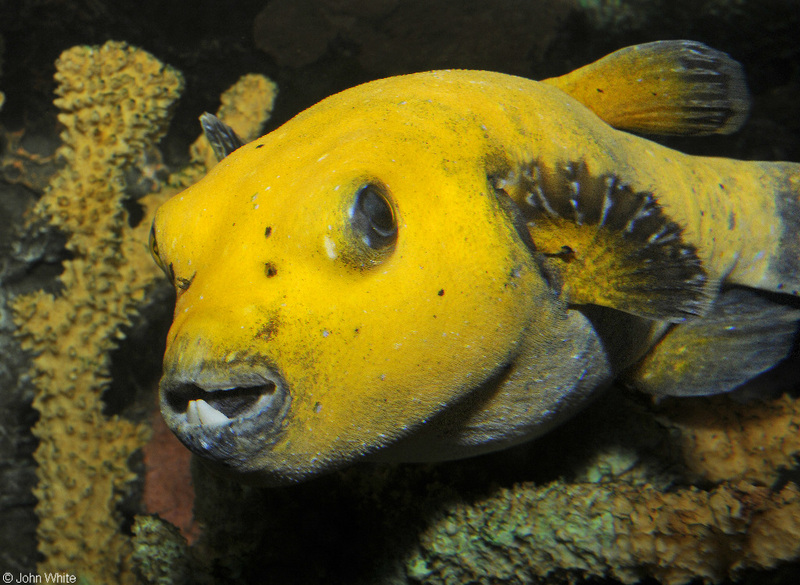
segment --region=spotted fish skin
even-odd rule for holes
[[[231,152],[198,183],[165,203],[157,212],[152,237],[154,256],[177,287],[175,319],[168,335],[160,402],[167,424],[190,449],[218,466],[269,485],[300,481],[362,459],[441,460],[497,450],[536,437],[563,421],[623,372],[653,395],[720,392],[732,388],[682,390],[681,379],[663,372],[678,363],[691,369],[692,344],[706,344],[702,367],[712,371],[719,359],[709,339],[728,351],[759,351],[770,332],[757,325],[759,311],[775,322],[774,355],[763,363],[766,369],[788,352],[800,314],[793,306],[799,285],[800,166],[790,163],[747,162],[686,155],[610,126],[602,117],[616,108],[573,98],[570,86],[557,80],[538,82],[489,71],[438,71],[376,80],[327,98],[269,134]],[[727,343],[726,332],[736,327],[737,307],[760,290],[779,294],[749,312],[742,343]],[[741,106],[731,115],[718,117],[721,132],[741,122]],[[680,344],[665,343],[673,332],[692,322]],[[732,385],[759,373],[750,370],[729,378]],[[686,50],[675,44],[651,52]],[[626,118],[615,114],[614,124],[624,127]]]

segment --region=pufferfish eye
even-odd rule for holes
[[[394,211],[385,194],[385,189],[375,184],[367,184],[358,191],[351,213],[352,226],[362,237],[363,241],[372,249],[381,249],[392,244],[395,240],[397,235],[397,228]]]

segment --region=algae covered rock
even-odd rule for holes
[[[136,518],[133,528],[133,560],[138,573],[145,583],[153,585],[181,585],[188,582],[191,574],[189,562],[188,545],[177,528],[155,516],[143,515]]]

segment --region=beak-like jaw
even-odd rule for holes
[[[291,394],[285,381],[276,368],[256,365],[203,363],[188,371],[184,370],[169,372],[163,377],[160,386],[160,399],[161,411],[168,426],[191,451],[224,467],[243,473],[251,471],[250,466],[258,456],[277,442],[284,428],[291,404]]]

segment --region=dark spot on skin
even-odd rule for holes
[[[272,230],[271,226],[267,226],[265,230],[265,238],[267,238],[271,236]]]
[[[277,273],[277,269],[273,263],[269,262],[265,263],[265,275],[269,278],[270,278],[274,277]]]
[[[264,340],[265,341],[272,339],[277,332],[279,328],[279,322],[277,317],[271,317],[258,329],[256,333],[255,338]]]
[[[599,93],[604,93],[604,90],[600,88],[598,88],[595,90]]]
[[[357,328],[353,331],[357,334],[359,333],[359,328]]]
[[[258,149],[264,146],[264,144],[259,144],[254,147],[257,149]]]
[[[320,402],[316,402],[313,408],[314,413],[319,413],[321,410],[322,406]]]
[[[729,213],[728,224],[728,229],[731,230],[735,229],[736,225],[736,217],[734,212]]]
[[[181,291],[187,290],[190,286],[196,274],[196,271],[189,279],[185,278],[177,277],[174,268],[173,263],[170,263],[167,269],[168,275],[171,281],[175,287]]]
[[[575,251],[569,246],[565,245],[561,247],[559,252],[552,254],[545,254],[545,256],[550,257],[555,257],[560,259],[568,263],[575,259],[576,255]]]
[[[437,294],[438,294],[439,297],[444,296],[445,291],[443,290],[445,289],[440,289]]]
[[[721,183],[717,185],[721,188],[719,189],[725,190],[725,188],[726,188],[724,184]]]
[[[195,272],[189,279],[179,277],[175,278],[175,282],[177,287],[184,291],[189,288],[196,274]]]

